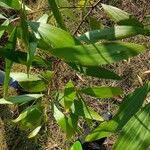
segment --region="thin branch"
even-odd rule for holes
[[[83,18],[80,23],[76,29],[74,33],[74,35],[76,35],[79,29],[83,23],[86,19],[97,6],[100,2],[101,4],[101,0],[100,0],[94,4],[88,12]]]

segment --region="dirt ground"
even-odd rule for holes
[[[27,139],[25,131],[20,131],[17,125],[12,124],[10,120],[16,116],[16,113],[10,110],[15,110],[15,108],[9,108],[5,106],[0,106],[0,150],[67,150],[72,141],[74,141],[74,137],[70,140],[66,140],[64,134],[58,126],[53,118],[50,109],[48,115],[49,119],[47,123],[43,128],[39,135],[38,135],[36,139],[31,140]],[[57,66],[58,73],[57,74],[57,82],[56,86],[63,87],[68,80],[71,79],[75,82],[76,86],[82,87],[88,85],[108,85],[119,86],[123,88],[125,94],[132,92],[136,88],[150,80],[150,73],[144,73],[150,69],[150,52],[145,52],[145,53],[131,59],[116,64],[105,66],[114,71],[124,78],[122,81],[117,81],[105,80],[94,78],[88,77],[81,75],[83,82],[77,77],[75,72],[62,63]],[[105,3],[114,5],[134,15],[142,22],[148,27],[150,27],[150,10],[150,0],[105,0]],[[112,99],[99,100],[91,99],[91,97],[87,97],[87,102],[97,110],[98,112],[103,111],[110,111],[113,115],[117,109],[121,99],[116,100]],[[131,38],[126,40],[129,41],[146,45],[148,50],[150,50],[150,37],[137,36],[138,37]],[[112,24],[101,11],[97,9],[93,11],[92,15],[95,15],[104,25],[108,26]],[[34,10],[35,10],[41,7],[47,7],[43,0],[37,0],[36,3],[30,1],[29,6]],[[106,141],[104,145],[104,150],[111,150],[111,147],[114,141],[114,137],[112,137]],[[72,23],[68,20],[67,24],[73,33],[73,28],[75,28],[79,21]],[[39,13],[35,13],[30,16],[31,19],[35,19],[42,14],[40,11]],[[14,69],[16,71],[25,70],[25,68],[15,66]],[[88,26],[86,22],[81,28],[81,32],[86,31],[84,25]],[[2,58],[0,60],[0,69],[4,67]],[[2,96],[2,87],[0,87],[0,96]]]

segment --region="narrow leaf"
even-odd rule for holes
[[[32,138],[36,136],[39,132],[42,126],[39,126],[35,128],[28,136],[28,138]]]
[[[64,101],[65,109],[68,110],[71,106],[76,96],[75,88],[71,80],[66,84],[64,92]]]
[[[141,45],[137,44],[130,43],[116,42],[113,42],[109,43],[104,43],[88,45],[84,45],[69,47],[53,49],[50,49],[49,52],[54,55],[58,57],[63,59],[68,62],[71,62],[79,64],[86,66],[96,66],[104,64],[108,64],[113,63],[124,60],[137,55],[140,53],[145,51],[145,47]]]
[[[109,98],[117,96],[122,94],[123,92],[120,88],[114,87],[90,87],[86,88],[83,88],[79,91],[87,95],[89,95],[93,97],[102,98]]]
[[[89,76],[100,78],[108,79],[121,80],[122,78],[118,75],[113,72],[101,67],[97,66],[86,66],[78,65],[74,63],[67,63],[68,65],[77,71],[79,71],[79,72]]]
[[[113,21],[119,25],[123,25],[136,26],[143,27],[143,24],[138,21],[135,17],[128,13],[118,8],[108,5],[102,4],[102,6],[104,10]]]
[[[41,98],[43,95],[44,94],[24,94],[26,95],[21,95],[17,96],[9,97],[5,99],[3,98],[0,99],[0,104],[16,104],[27,103],[27,102]]]
[[[66,30],[65,23],[64,25],[63,19],[60,12],[59,11],[58,7],[56,3],[56,0],[48,0],[50,6],[54,16],[56,20],[58,25],[59,25],[59,27],[65,30]]]
[[[8,8],[10,8],[18,10],[21,8],[20,5],[19,0],[1,0],[0,2],[0,6]]]
[[[118,40],[122,39],[127,38],[141,34],[141,35],[145,35],[147,31],[147,30],[137,26],[114,26],[114,27],[102,29],[100,30],[95,30],[87,32],[82,35],[78,37],[77,38],[82,41],[89,43],[97,42],[99,40]]]

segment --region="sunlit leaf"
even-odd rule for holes
[[[28,78],[27,74],[23,73],[19,72],[21,73],[17,73],[17,72],[15,73],[11,73],[10,76],[19,83],[19,84],[23,89],[24,90],[28,92],[41,92],[46,90],[47,88],[46,83],[40,78],[36,75],[30,75],[30,73]]]
[[[60,48],[54,49],[50,49],[49,52],[54,55],[68,62],[71,62],[79,64],[86,66],[96,66],[104,64],[108,64],[118,62],[129,58],[137,55],[145,51],[145,47],[141,45],[137,44],[130,43],[116,42],[113,42],[109,43],[103,43],[87,45],[83,45],[70,47]]]
[[[60,126],[62,129],[66,134],[68,138],[72,136],[75,132],[77,128],[78,117],[77,116],[72,114],[68,117],[66,117],[54,104],[54,116],[57,122]]]
[[[39,126],[35,128],[28,136],[28,138],[32,138],[36,136],[39,132],[42,126]]]
[[[72,46],[78,43],[78,41],[67,32],[59,28],[52,26],[48,24],[36,22],[29,22],[29,24],[31,28],[35,34],[38,39],[42,39],[41,38],[48,44],[50,44],[57,48],[58,47],[65,47]]]
[[[81,92],[87,95],[88,95],[99,98],[109,98],[117,96],[122,94],[123,93],[121,89],[116,87],[112,87],[108,86],[110,87],[93,87],[83,88],[79,91]]]
[[[138,21],[135,17],[128,13],[118,8],[108,5],[102,4],[102,6],[104,10],[113,21],[119,25],[123,25],[136,26],[143,27],[143,24]]]
[[[100,30],[95,30],[87,32],[84,34],[78,37],[79,40],[89,43],[97,42],[99,40],[117,40],[127,38],[141,34],[142,35],[146,35],[148,34],[148,30],[144,29],[140,27],[134,26],[114,26],[114,27],[102,29]],[[149,33],[150,35],[150,32]]]
[[[82,146],[80,142],[78,141],[77,141],[72,145],[70,150],[82,150]]]

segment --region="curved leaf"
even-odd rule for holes
[[[124,60],[137,55],[140,53],[145,51],[145,47],[141,45],[137,44],[130,43],[116,42],[112,42],[110,43],[93,44],[89,45],[82,45],[70,47],[60,48],[54,49],[50,49],[49,52],[54,55],[65,60],[65,61],[83,65],[86,66],[96,66],[104,64],[108,64],[113,63]]]
[[[114,87],[90,87],[86,88],[83,88],[79,91],[87,95],[89,95],[93,97],[102,98],[109,98],[117,96],[122,94],[123,92],[120,88]]]
[[[150,104],[149,104],[132,117],[122,130],[117,141],[113,147],[113,149],[118,150],[124,149],[129,150],[147,150],[150,145]]]

